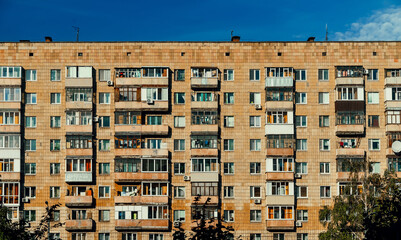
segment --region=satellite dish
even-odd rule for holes
[[[392,149],[395,154],[399,154],[401,151],[401,141],[394,141],[392,144]]]

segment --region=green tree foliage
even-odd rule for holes
[[[42,217],[38,225],[34,229],[29,229],[25,227],[27,222],[22,218],[17,221],[13,221],[8,218],[9,210],[6,206],[0,206],[0,240],[36,240],[43,239],[47,237],[48,225],[49,220],[51,220],[55,210],[61,205],[57,204],[51,206],[47,208],[45,213]],[[60,227],[63,224],[59,223],[53,225],[52,228]]]

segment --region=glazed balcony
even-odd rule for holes
[[[93,149],[91,148],[85,149],[71,148],[67,148],[66,151],[66,155],[69,156],[92,156],[93,154]]]
[[[167,125],[115,125],[115,132],[121,134],[129,134],[136,133],[140,135],[151,135],[164,136],[168,135],[169,131],[169,126]]]
[[[191,181],[194,182],[218,182],[219,180],[219,176],[218,172],[191,172]]]
[[[166,181],[169,177],[169,173],[167,172],[115,172],[115,178],[114,178],[116,182],[135,182],[148,180],[153,181],[162,180]]]
[[[293,76],[289,75],[287,76],[281,76],[279,77],[269,76],[265,78],[265,87],[293,87],[294,85],[294,80]]]
[[[93,220],[91,219],[84,219],[82,220],[66,220],[65,225],[65,229],[68,231],[82,231],[84,230],[89,231],[93,230]]]
[[[0,125],[0,132],[7,133],[18,133],[22,130],[20,130],[20,125]]]
[[[68,133],[84,133],[91,134],[93,129],[92,125],[66,125],[65,127],[65,131]]]
[[[0,181],[9,181],[13,180],[16,181],[20,181],[21,177],[21,173],[19,172],[0,172]]]
[[[156,231],[160,230],[161,231],[170,229],[169,228],[169,220],[167,219],[117,219],[115,224],[115,229],[117,230],[138,231]]]
[[[155,101],[152,103],[147,103],[146,101],[142,102],[138,101],[122,101],[118,102],[115,102],[115,108],[118,110],[128,110],[147,111],[168,111],[169,109],[169,105],[168,101]]]
[[[155,149],[137,148],[118,148],[114,150],[116,156],[133,156],[152,157],[168,157],[168,150],[167,148],[163,149]]]
[[[11,102],[0,102],[0,109],[16,109],[20,110],[21,108],[21,102],[13,102],[9,101]]]
[[[291,230],[295,228],[294,220],[266,220],[266,228],[269,230]]]
[[[265,199],[267,205],[289,205],[287,206],[295,205],[295,196],[293,195],[267,195]]]
[[[91,196],[65,196],[65,205],[68,207],[91,207],[93,203],[93,197]]]
[[[93,105],[93,103],[92,102],[76,101],[75,102],[71,101],[67,101],[66,104],[66,109],[92,109]]]
[[[128,78],[120,77],[116,77],[115,82],[117,87],[118,86],[124,86],[141,85],[152,86],[150,85],[161,86],[168,86],[169,84],[169,80],[168,76],[164,76],[166,77],[162,77],[136,78],[132,77]]]
[[[213,149],[208,148],[205,148],[201,149],[191,149],[191,156],[204,156],[217,157],[218,155],[218,150],[217,148]]]
[[[91,183],[93,180],[92,172],[65,172],[65,182],[74,183],[74,182],[79,183]]]
[[[294,172],[266,172],[266,181],[284,180],[294,181]]]
[[[114,199],[115,204],[120,204],[147,205],[167,205],[168,203],[168,196],[115,196]]]
[[[195,135],[217,135],[219,131],[218,125],[216,124],[210,124],[194,125],[195,124],[191,125],[191,133]]]

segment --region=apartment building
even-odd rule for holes
[[[179,225],[188,231],[202,212],[210,219],[220,218],[235,229],[234,237],[249,240],[315,239],[324,228],[318,217],[319,209],[332,203],[337,194],[351,194],[344,186],[348,180],[350,162],[371,162],[372,172],[382,173],[388,168],[401,172],[401,158],[392,151],[392,145],[401,139],[401,42],[95,42],[53,42],[49,39],[45,42],[0,43],[0,199],[10,210],[10,219],[22,217],[29,221],[28,227],[35,227],[45,210],[46,203],[62,205],[54,215],[54,222],[64,222],[64,227],[50,229],[51,238],[74,240],[110,239],[129,240],[168,240]],[[199,196],[201,204],[210,199],[203,210],[197,209],[194,200]]]

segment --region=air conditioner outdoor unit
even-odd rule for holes
[[[369,74],[369,70],[368,69],[364,69],[364,74],[367,75]]]
[[[112,82],[114,81],[108,80],[107,83],[108,86],[113,86],[114,83]]]
[[[262,105],[260,104],[256,104],[255,107],[256,110],[261,110],[262,109]]]
[[[177,221],[174,221],[173,225],[175,225],[173,226],[177,228],[180,227],[181,222]]]
[[[254,200],[255,204],[261,204],[261,199],[256,199]]]
[[[147,99],[147,104],[154,104],[154,100],[152,99]]]
[[[99,120],[99,117],[95,116],[97,117],[93,117],[93,121],[96,122],[100,121]]]
[[[302,177],[302,175],[298,173],[297,173],[293,176],[297,179],[303,178]]]
[[[184,181],[190,181],[190,176],[184,176]]]
[[[21,201],[24,203],[29,203],[30,199],[25,197],[26,198],[22,198]]]
[[[302,222],[300,221],[296,221],[296,227],[302,227]]]

